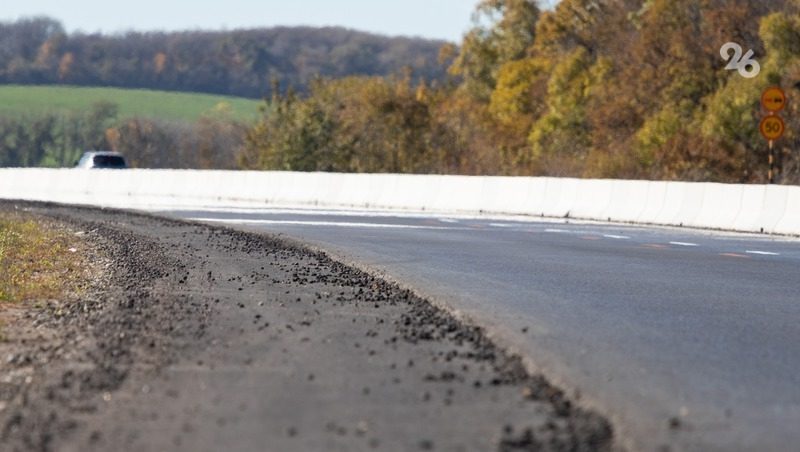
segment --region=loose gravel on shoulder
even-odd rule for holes
[[[13,345],[12,358],[0,361],[0,443],[5,451],[153,450],[200,451],[412,450],[589,451],[617,450],[610,422],[597,414],[578,407],[542,376],[528,374],[520,359],[495,346],[478,326],[466,325],[415,294],[336,261],[324,254],[269,236],[118,211],[26,203],[0,202],[0,211],[17,208],[58,221],[84,233],[93,246],[94,260],[109,262],[104,277],[79,299],[63,303],[57,316],[53,309],[36,309],[22,317],[32,331],[50,332]]]

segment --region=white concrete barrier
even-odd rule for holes
[[[360,178],[353,174],[346,174],[339,177],[341,181],[340,189],[335,196],[327,196],[322,192],[314,201],[317,205],[332,206],[357,207],[362,208],[375,207],[374,202],[377,198],[371,197],[369,192],[374,189],[371,177]],[[292,199],[292,203],[298,203],[296,200]]]
[[[682,187],[682,199],[678,200],[680,207],[676,216],[666,222],[669,224],[683,226],[696,226],[695,219],[699,216],[702,211],[703,204],[707,183],[694,183],[674,182]]]
[[[558,211],[558,208],[560,201],[564,184],[556,178],[542,178],[543,186],[543,191],[541,203],[536,213],[537,213],[543,216],[554,217],[562,217],[567,213],[564,211]]]
[[[95,171],[63,169],[0,169],[0,198],[34,200],[128,208],[217,207],[281,205],[368,208],[459,213],[515,214],[651,224],[674,225],[741,231],[800,235],[800,187],[651,181],[589,180],[566,178],[496,177],[464,176],[227,171],[164,170]]]
[[[578,179],[568,178],[547,178],[545,193],[545,202],[541,214],[550,217],[567,217],[569,216],[578,196]]]
[[[610,209],[614,180],[583,179],[577,181],[577,185],[575,189],[576,196],[570,209],[570,218],[607,219],[607,213]]]
[[[686,194],[685,193],[686,188],[685,184],[678,182],[665,183],[664,188],[665,191],[661,208],[657,215],[651,223],[657,224],[674,225],[680,225],[675,220],[680,220],[679,215],[683,209],[683,205]]]
[[[758,222],[762,215],[765,203],[766,190],[766,186],[762,185],[750,185],[742,187],[742,195],[741,206],[738,213],[731,226],[731,229],[743,231],[760,231],[761,226]]]
[[[756,227],[754,231],[770,233],[775,233],[778,224],[785,214],[787,210],[794,209],[798,209],[797,205],[791,206],[788,204],[789,198],[789,192],[788,187],[778,186],[765,186],[764,197],[761,213],[756,223]],[[795,234],[800,234],[798,230]]]
[[[634,222],[645,224],[657,224],[662,212],[667,206],[667,195],[668,189],[671,183],[663,181],[649,181],[647,184],[647,190],[645,208]]]
[[[529,199],[526,202],[526,209],[523,213],[534,215],[544,215],[544,211],[547,200],[546,194],[549,178],[525,178],[529,180],[528,195]]]
[[[787,193],[786,200],[786,205],[783,215],[771,232],[774,232],[780,234],[797,234],[800,229],[800,187],[793,186],[791,187],[784,187]]]
[[[614,180],[612,183],[611,195],[608,207],[604,215],[607,220],[621,222],[637,222],[648,207],[648,197],[650,186],[650,182],[646,181],[626,181]]]
[[[535,202],[531,195],[532,184],[530,178],[505,177],[484,178],[480,204],[482,210],[510,214],[529,214],[535,211],[530,209]]]
[[[392,190],[387,190],[382,200],[380,208],[387,209],[422,210],[432,210],[439,192],[442,181],[438,178],[427,175],[414,175],[407,174],[403,175],[398,175],[395,180],[395,184]]]
[[[734,223],[739,214],[742,204],[744,185],[727,184],[709,183],[704,185],[704,190],[701,207],[697,216],[691,220],[687,220],[686,225],[696,227],[702,227],[722,229],[730,228]]]
[[[453,176],[441,179],[438,191],[435,196],[435,200],[430,210],[444,212],[457,212],[470,211],[481,212],[485,206],[481,206],[483,183],[485,178],[481,177],[459,176]]]

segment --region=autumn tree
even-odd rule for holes
[[[286,97],[271,105],[252,137],[250,153],[264,159],[257,167],[349,171],[456,172],[467,174],[545,175],[757,182],[763,181],[764,144],[758,134],[759,93],[768,84],[779,84],[790,93],[799,82],[798,0],[561,0],[553,10],[540,11],[531,0],[483,0],[477,6],[472,26],[460,46],[444,45],[439,59],[449,65],[451,79],[445,83],[412,82],[402,76],[387,80],[368,78],[327,79],[315,86],[307,96]],[[754,51],[763,68],[757,79],[746,79],[726,69],[718,49],[730,40]],[[787,116],[788,131],[781,152],[785,162],[784,181],[800,179],[800,160],[787,150],[797,146],[795,106],[791,101]]]
[[[495,86],[498,70],[505,63],[523,58],[534,40],[536,23],[539,16],[539,10],[534,0],[482,0],[478,5],[473,16],[473,28],[465,35],[460,52],[450,68],[450,73],[459,76],[463,79],[465,91],[481,100],[487,100]]]

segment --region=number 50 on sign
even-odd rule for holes
[[[759,129],[764,138],[770,141],[774,141],[780,138],[783,134],[785,130],[785,125],[783,120],[777,115],[766,116],[761,122]]]

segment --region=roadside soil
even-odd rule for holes
[[[80,294],[45,306],[15,311],[0,349],[0,451],[58,451],[133,450],[137,451],[486,450],[616,451],[611,424],[601,416],[578,407],[542,376],[527,373],[519,358],[495,346],[479,327],[465,324],[412,293],[304,247],[269,236],[127,212],[29,203],[0,202],[0,215],[15,208],[58,222],[81,236],[95,269],[90,287]]]

